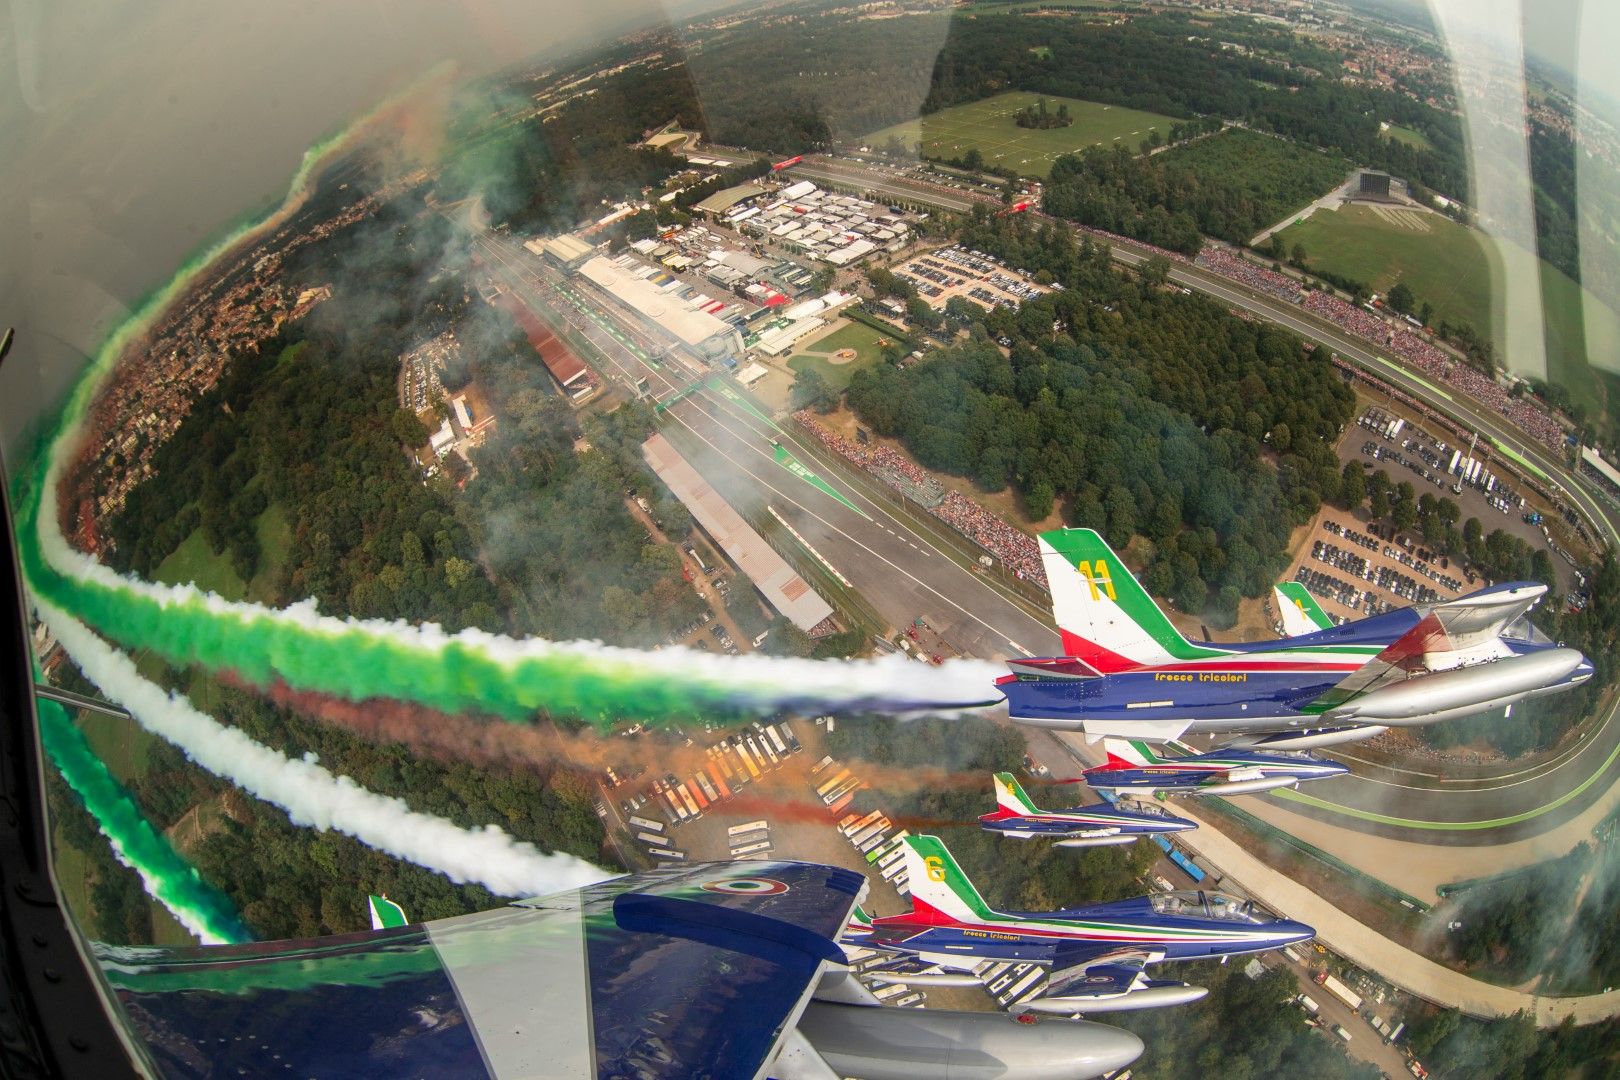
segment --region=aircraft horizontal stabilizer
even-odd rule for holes
[[[1181,738],[1191,724],[1191,720],[1095,720],[1087,718],[1080,722],[1088,743],[1094,743],[1108,737],[1145,740],[1150,742],[1167,743]]]
[[[1078,657],[1044,657],[1009,660],[1007,665],[1014,675],[1047,679],[1089,679],[1102,677],[1102,673]]]

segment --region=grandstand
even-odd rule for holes
[[[877,476],[893,487],[908,499],[927,509],[934,509],[944,502],[947,492],[938,481],[931,477],[916,479],[896,469],[885,466],[879,466],[873,470]]]

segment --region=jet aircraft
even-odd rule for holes
[[[1030,1028],[993,1013],[886,1007],[850,974],[837,938],[868,888],[864,877],[847,869],[795,861],[697,864],[623,877],[578,890],[464,916],[411,924],[397,903],[372,897],[373,931],[319,938],[184,948],[124,948],[95,944],[96,957],[128,1020],[146,1074],[180,1078],[273,1072],[290,1076],[669,1077],[715,1076],[813,1080],[855,1075],[881,1080],[977,1075],[1029,1080],[1098,1076],[1128,1066],[1144,1049],[1137,1035],[1100,1024],[1059,1021]]]
[[[1145,978],[1144,967],[1157,962],[1206,958],[1269,950],[1312,938],[1315,930],[1301,923],[1264,916],[1250,903],[1207,892],[1174,892],[1051,912],[1003,912],[990,908],[936,836],[906,837],[905,863],[911,890],[912,910],[892,917],[872,918],[859,911],[844,931],[845,944],[892,952],[896,969],[910,985],[959,985],[984,961],[1033,963],[1049,969],[1048,983],[1043,995],[1018,1004],[1017,1010],[1069,1015],[1159,1007],[1197,1000],[1207,995],[1207,988]]]
[[[1091,529],[1058,529],[1041,534],[1039,542],[1066,655],[1010,661],[1011,674],[997,680],[1014,721],[1083,732],[1094,741],[1107,735],[1170,742],[1187,732],[1262,733],[1244,744],[1300,750],[1369,738],[1391,726],[1414,726],[1459,717],[1574,688],[1592,677],[1593,665],[1580,651],[1557,645],[1530,624],[1526,614],[1548,590],[1540,583],[1514,582],[1495,585],[1453,600],[1415,605],[1338,626],[1298,606],[1283,624],[1310,631],[1271,642],[1217,643],[1190,640],[1179,632],[1099,535]]]
[[[1349,773],[1349,767],[1337,762],[1316,759],[1305,753],[1267,752],[1225,748],[1205,753],[1172,758],[1159,757],[1145,742],[1110,739],[1103,740],[1108,762],[1085,771],[1085,782],[1095,789],[1143,795],[1160,793],[1205,796],[1229,796],[1294,786],[1303,781],[1331,778]]]
[[[982,828],[1003,836],[1019,838],[1054,838],[1058,847],[1086,847],[1124,845],[1146,836],[1197,828],[1196,823],[1175,816],[1157,805],[1147,804],[1125,808],[1103,803],[1052,811],[1038,809],[1011,773],[999,772],[994,775],[998,809],[979,818]]]

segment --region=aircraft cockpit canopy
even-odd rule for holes
[[[1254,902],[1200,890],[1189,890],[1156,894],[1150,898],[1155,914],[1193,918],[1204,918],[1240,922],[1259,922]]]

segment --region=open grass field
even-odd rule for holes
[[[1303,222],[1291,225],[1278,235],[1288,249],[1302,243],[1309,265],[1365,283],[1380,294],[1399,281],[1404,281],[1419,299],[1434,304],[1435,320],[1467,323],[1486,333],[1492,325],[1490,266],[1477,234],[1441,215],[1406,209],[1350,203],[1334,211],[1319,211]]]
[[[1438,214],[1348,204],[1333,212],[1320,212],[1278,234],[1286,247],[1303,244],[1310,265],[1363,282],[1381,294],[1397,281],[1405,281],[1419,300],[1434,304],[1434,320],[1468,323],[1499,342],[1502,328],[1493,308],[1493,279],[1500,279],[1476,233]],[[1566,387],[1574,398],[1603,411],[1608,397],[1591,369],[1588,358],[1620,355],[1620,316],[1563,273],[1542,262],[1541,287],[1549,380]]]
[[[241,600],[245,594],[245,585],[232,566],[227,554],[215,554],[211,551],[201,528],[195,530],[167,557],[155,568],[154,575],[158,581],[167,584],[193,583],[199,588],[217,593],[225,599],[234,601]]]
[[[155,579],[166,584],[194,583],[200,588],[215,592],[226,599],[273,603],[276,580],[287,559],[292,541],[292,529],[284,509],[278,504],[272,504],[253,521],[260,548],[260,567],[250,582],[244,583],[235,571],[227,554],[215,554],[210,550],[201,528],[195,530],[155,568]]]
[[[272,503],[254,520],[255,531],[260,547],[259,568],[246,588],[249,600],[268,603],[275,600],[275,583],[288,558],[293,539],[292,527],[285,510],[279,503]]]
[[[126,784],[143,775],[148,767],[150,751],[158,738],[133,721],[86,711],[78,713],[75,722],[96,754],[106,765],[115,778]]]
[[[89,894],[89,860],[85,853],[61,840],[60,829],[53,829],[51,856],[59,887],[68,910],[81,927],[88,932],[92,931],[93,910]]]
[[[813,368],[835,389],[841,391],[846,388],[853,374],[881,360],[881,342],[886,338],[878,331],[861,323],[849,322],[830,334],[807,345],[803,351],[790,357],[787,365],[797,373]],[[853,349],[857,355],[852,359],[844,362],[835,362],[833,356],[844,349]]]
[[[1166,116],[1085,101],[1047,96],[1048,109],[1055,112],[1059,104],[1066,104],[1075,122],[1068,127],[1043,130],[1018,128],[1013,117],[1018,110],[1035,103],[1042,95],[1026,92],[1009,92],[984,100],[956,106],[874,132],[862,141],[879,149],[895,136],[909,150],[920,148],[921,154],[948,159],[959,158],[972,149],[978,149],[987,164],[1000,166],[1028,176],[1045,178],[1056,157],[1095,145],[1108,146],[1117,141],[1134,150],[1156,127],[1164,137],[1174,120]]]
[[[1392,124],[1382,130],[1382,136],[1420,150],[1433,150],[1432,143],[1424,134],[1414,129]]]

